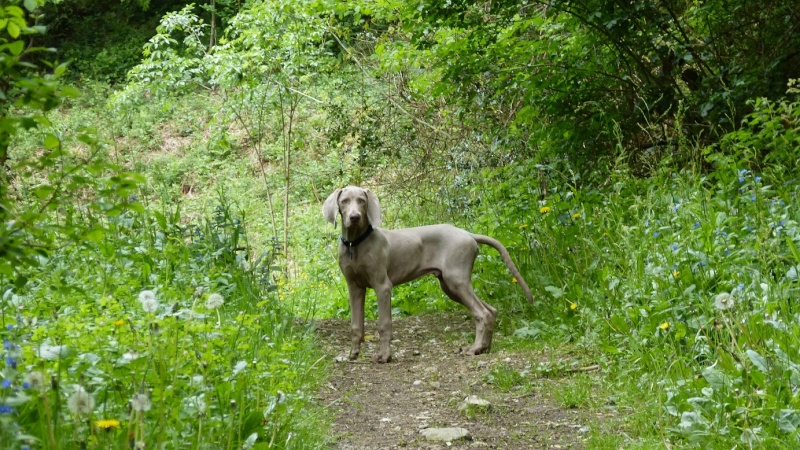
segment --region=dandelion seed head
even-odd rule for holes
[[[85,415],[91,413],[94,408],[94,401],[90,394],[81,386],[77,386],[75,391],[69,399],[67,404],[69,411],[76,415]]]
[[[147,298],[141,302],[143,310],[147,313],[153,313],[158,309],[159,305],[159,303],[157,299],[153,298]]]
[[[46,385],[46,381],[44,375],[40,372],[34,371],[29,373],[25,376],[24,383],[28,384],[29,388],[40,390],[44,389]]]
[[[224,298],[220,294],[216,293],[211,293],[206,302],[206,307],[209,309],[216,309],[222,306],[224,302]]]
[[[134,411],[138,411],[142,412],[149,411],[152,407],[152,403],[147,394],[139,393],[140,394],[135,394],[131,400],[131,406]]]
[[[731,294],[726,292],[721,292],[723,293],[717,294],[714,298],[714,305],[717,310],[727,310],[733,308],[734,304],[734,298]]]
[[[151,300],[155,300],[157,299],[155,293],[151,290],[144,290],[140,292],[138,296],[138,300],[143,303],[146,301]]]

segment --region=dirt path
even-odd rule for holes
[[[407,448],[493,448],[580,449],[599,422],[616,415],[614,408],[606,405],[608,400],[594,398],[592,391],[592,375],[584,372],[563,372],[559,377],[544,376],[535,368],[548,363],[548,351],[502,349],[502,336],[495,335],[495,347],[501,348],[485,355],[466,357],[456,353],[459,347],[471,343],[473,326],[468,316],[462,313],[440,314],[394,319],[393,363],[380,365],[371,363],[369,359],[376,351],[377,335],[374,322],[367,322],[367,341],[359,361],[332,363],[329,381],[320,391],[321,401],[337,414],[333,429],[337,439],[334,448],[353,450]],[[317,333],[324,351],[333,357],[345,355],[349,345],[349,322],[342,319],[330,319],[317,322]],[[468,430],[471,437],[450,442],[428,442],[420,430],[430,427],[460,427]],[[459,411],[459,406],[471,394],[490,402],[490,408],[472,407]]]

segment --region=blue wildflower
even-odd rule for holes
[[[13,411],[11,407],[12,406],[4,405],[0,405],[0,414],[11,414]]]
[[[13,329],[13,325],[9,324],[6,327],[7,330],[11,331]]]
[[[7,379],[5,379],[0,382],[0,386],[2,386],[2,388],[10,388],[11,386],[11,381]]]
[[[13,348],[13,343],[12,343],[9,341],[4,339],[3,343],[3,347],[5,350],[9,350]]]
[[[671,247],[671,248],[673,251],[677,251],[678,250],[678,246],[676,244],[672,244]]]
[[[22,384],[23,389],[29,389],[31,385],[30,384],[28,381],[24,381]]]
[[[754,195],[751,196],[751,201],[756,201],[756,196]]]
[[[695,228],[700,228],[701,225],[700,222],[695,222],[694,225]]]
[[[738,283],[737,289],[741,291],[742,290],[744,289],[744,286],[741,282],[739,285]]]
[[[726,255],[730,255],[731,254],[730,250],[726,249],[725,252]]]
[[[720,234],[724,237],[727,237],[727,232],[724,231]]]
[[[706,266],[707,264],[707,262],[703,260],[703,261],[700,262],[701,266]]]
[[[657,231],[653,233],[654,238],[655,237],[658,237],[659,235],[659,231],[658,233]]]
[[[785,206],[785,202],[781,200],[780,203],[781,206]]]
[[[7,357],[6,360],[6,365],[11,368],[14,369],[18,368],[17,367],[17,362],[14,358],[10,357]]]
[[[739,171],[739,175],[742,176],[746,175],[748,172],[748,170],[746,169],[742,169]]]
[[[761,181],[761,177],[760,176],[756,176],[755,179],[756,182],[760,182]]]
[[[742,183],[746,180],[745,179],[744,177],[739,177],[739,182]]]

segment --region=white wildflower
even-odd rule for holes
[[[131,402],[131,406],[134,411],[144,412],[151,410],[152,404],[148,396],[143,393],[133,395]]]
[[[716,309],[721,310],[727,310],[733,308],[735,303],[734,298],[730,293],[724,292],[719,294],[714,297],[714,304]]]
[[[146,313],[154,313],[157,309],[159,307],[159,303],[154,292],[149,290],[144,290],[139,294],[138,298],[142,305],[143,309]]]
[[[81,386],[77,386],[75,391],[68,400],[68,408],[74,415],[83,415],[91,413],[94,407],[94,401],[90,394]]]
[[[209,295],[205,305],[209,309],[216,309],[223,305],[224,299],[219,293],[213,293]]]

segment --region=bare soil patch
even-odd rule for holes
[[[570,378],[587,374],[564,373],[561,377],[537,375],[536,365],[551,358],[545,350],[502,349],[488,354],[470,357],[458,354],[458,349],[472,342],[474,328],[468,314],[451,312],[394,319],[393,361],[388,364],[374,364],[370,359],[377,349],[377,334],[374,321],[367,321],[367,339],[358,362],[331,362],[329,380],[318,393],[323,404],[336,414],[333,430],[336,436],[333,448],[353,450],[411,448],[499,448],[582,449],[593,425],[617,414],[613,407],[600,404],[566,407],[552,393],[571,388]],[[327,319],[316,322],[318,338],[324,351],[341,361],[349,349],[349,321],[345,319]],[[427,427],[461,427],[469,430],[470,438],[447,443],[428,442],[419,432]],[[458,410],[467,395],[474,395],[491,402],[489,409]],[[496,382],[491,376],[506,373],[519,373],[523,382],[516,386]],[[496,333],[495,346],[504,338]]]

